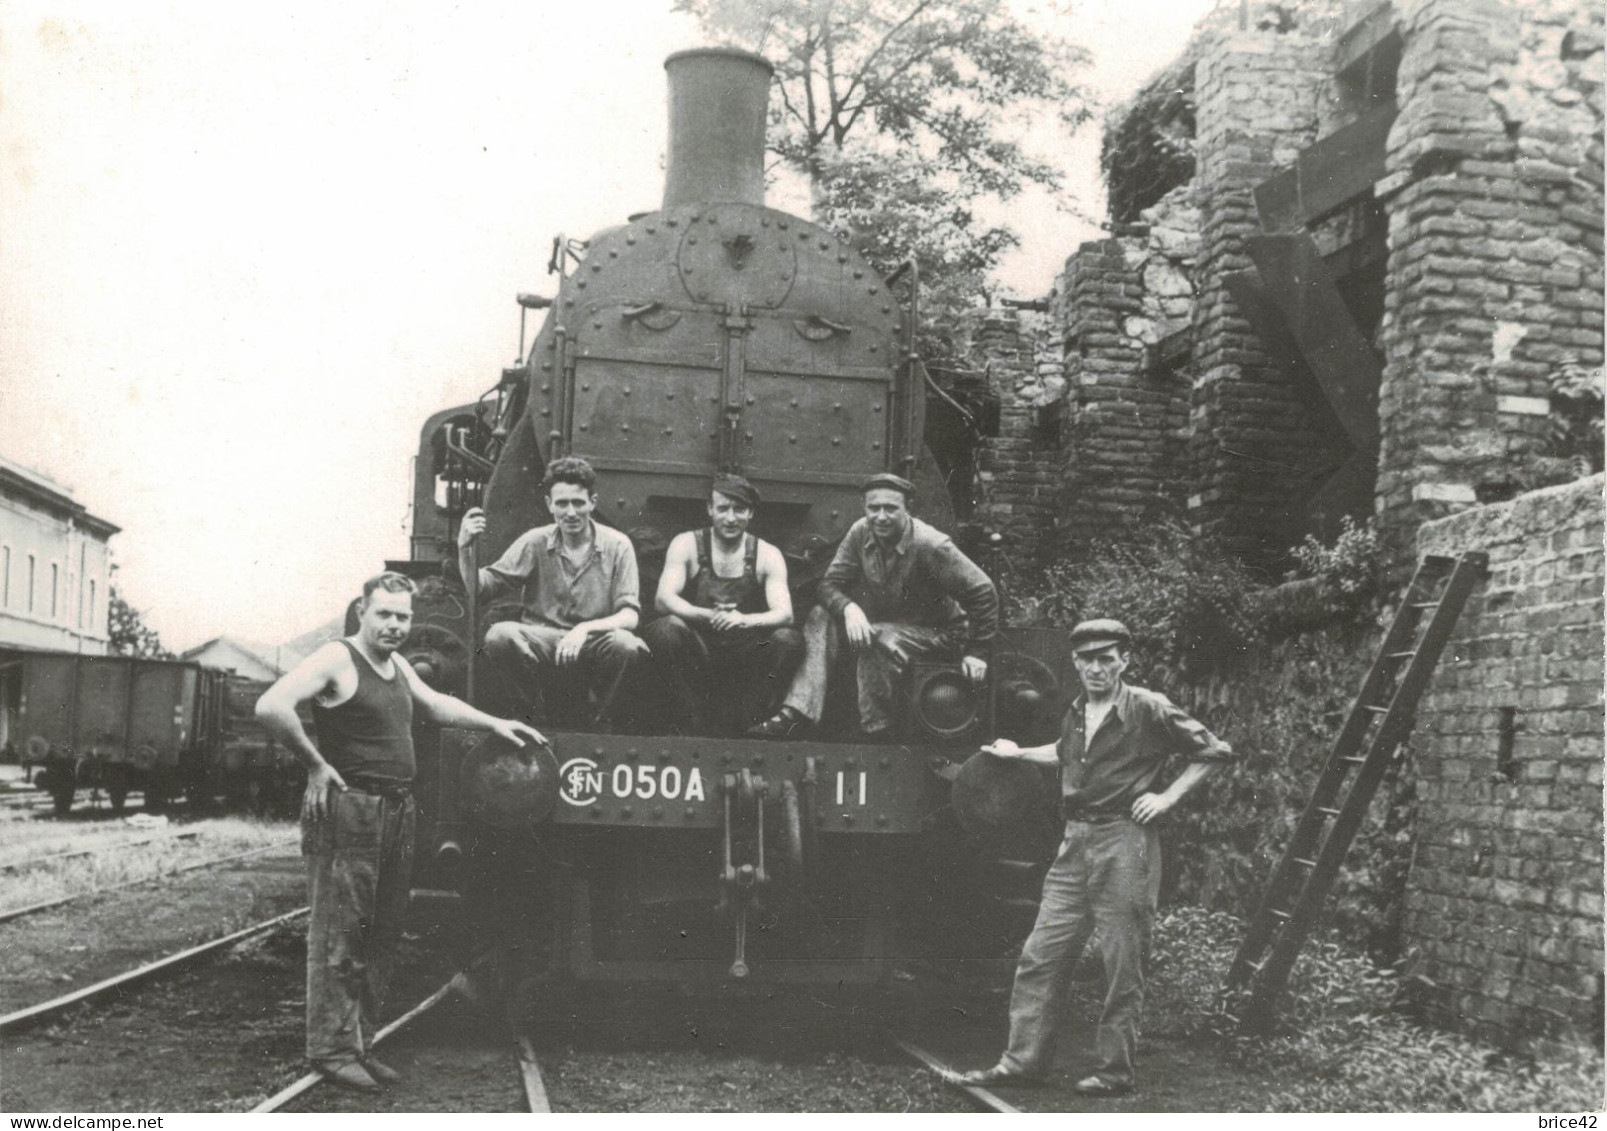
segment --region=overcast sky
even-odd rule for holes
[[[385,558],[406,556],[410,459],[426,415],[480,394],[518,353],[516,291],[551,291],[543,270],[553,234],[585,235],[659,203],[664,126],[663,56],[703,41],[663,0],[461,4],[383,3],[241,6],[213,3],[65,4],[7,0],[0,8],[0,453],[68,484],[91,510],[125,528],[114,542],[120,587],[175,649],[221,634],[277,643],[326,620]],[[1060,30],[1095,53],[1094,85],[1116,102],[1177,53],[1210,0],[1126,0],[1062,6]],[[1007,217],[1028,239],[999,281],[1022,297],[1044,294],[1066,255],[1095,232],[1041,196],[1013,202]],[[1096,131],[1062,151],[1075,202],[1098,215]]]

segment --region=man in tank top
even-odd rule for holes
[[[777,548],[747,532],[760,499],[757,489],[740,476],[722,475],[713,481],[708,508],[710,527],[680,534],[669,545],[654,604],[662,615],[642,631],[653,657],[650,669],[666,700],[669,728],[684,734],[739,733],[768,715],[801,657],[802,637],[790,625],[793,617],[785,559]]]
[[[317,1071],[338,1085],[365,1091],[396,1080],[398,1074],[372,1057],[369,1047],[409,901],[415,808],[410,789],[415,770],[412,728],[415,712],[434,724],[492,731],[516,745],[547,743],[540,733],[524,723],[495,718],[424,684],[399,652],[410,630],[414,584],[401,574],[386,571],[364,584],[356,635],[324,644],[263,693],[255,714],[269,732],[289,745],[307,767],[308,781],[302,804],[302,846],[308,869],[310,910],[307,954],[306,1055]],[[316,744],[307,734],[296,712],[310,702],[317,735]]]

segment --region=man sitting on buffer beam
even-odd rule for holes
[[[639,622],[639,579],[634,547],[626,534],[594,522],[596,475],[589,463],[579,457],[564,457],[550,462],[545,479],[546,501],[555,523],[531,529],[514,541],[493,565],[478,569],[478,593],[482,601],[523,586],[522,619],[496,623],[486,633],[484,651],[509,710],[530,708],[532,689],[542,692],[548,713],[554,710],[554,678],[559,672],[578,673],[592,698],[589,723],[605,726],[612,703],[628,670],[648,657],[647,645],[633,632]],[[484,511],[475,507],[465,514],[459,532],[459,565],[466,584],[471,583],[467,548],[486,528]]]
[[[886,473],[873,476],[864,483],[864,516],[850,527],[820,584],[819,605],[811,611],[804,625],[805,657],[777,714],[748,733],[757,737],[798,738],[821,721],[828,674],[845,639],[856,657],[859,722],[867,737],[885,736],[890,728],[896,679],[913,659],[959,659],[966,677],[977,684],[987,679],[986,652],[997,631],[998,599],[992,580],[943,533],[909,513],[915,485],[900,476]]]
[[[801,658],[802,636],[791,626],[793,615],[785,558],[775,546],[747,532],[760,500],[758,491],[743,477],[722,474],[713,481],[708,508],[710,527],[677,535],[668,548],[654,604],[662,615],[641,633],[654,658],[649,667],[669,700],[669,728],[684,734],[739,733],[768,715]]]

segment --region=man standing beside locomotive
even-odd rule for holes
[[[522,620],[495,623],[486,633],[484,652],[501,678],[510,705],[528,706],[531,682],[547,693],[554,671],[579,669],[595,699],[591,722],[603,723],[628,669],[647,658],[648,648],[633,632],[639,622],[639,580],[634,548],[626,534],[594,522],[596,475],[589,463],[575,456],[552,460],[546,471],[547,504],[555,523],[529,530],[514,541],[495,564],[477,571],[478,592],[482,601],[523,586]],[[464,515],[458,536],[460,568],[466,584],[473,584],[467,549],[486,527],[485,512],[475,507]]]
[[[415,708],[436,725],[489,730],[517,745],[546,743],[542,734],[523,723],[495,718],[425,685],[398,651],[408,637],[415,585],[402,574],[386,572],[364,583],[356,635],[324,644],[269,688],[258,701],[255,714],[269,732],[287,743],[308,769],[302,808],[302,841],[308,869],[310,910],[307,953],[306,1054],[319,1073],[338,1085],[365,1091],[396,1080],[398,1075],[368,1052],[410,894],[414,809],[410,787],[415,771],[412,723]],[[311,702],[318,742],[310,740],[296,711]]]
[[[870,477],[863,485],[865,515],[848,530],[820,584],[820,603],[804,622],[805,657],[777,714],[749,732],[758,737],[791,738],[821,721],[828,673],[844,637],[857,657],[858,711],[862,730],[872,738],[885,734],[890,727],[895,680],[912,659],[959,656],[964,675],[977,684],[987,677],[985,654],[997,630],[998,598],[993,582],[940,531],[908,513],[915,485],[900,476],[884,473]]]
[[[790,679],[801,655],[802,637],[791,626],[793,613],[785,559],[777,548],[747,532],[760,498],[756,489],[741,476],[721,475],[712,484],[708,508],[710,527],[681,533],[669,545],[654,604],[662,615],[642,630],[658,675],[671,700],[672,725],[683,733],[705,733],[712,722],[718,730],[739,733],[773,707],[777,692]],[[716,687],[730,689],[712,704],[710,692]]]
[[[1128,665],[1129,632],[1119,620],[1098,619],[1077,624],[1069,638],[1084,691],[1068,708],[1059,742],[1025,749],[999,738],[983,753],[1061,767],[1064,839],[1046,877],[1037,919],[1018,962],[1010,1006],[1009,1046],[995,1067],[959,1075],[958,1082],[973,1086],[1039,1083],[1050,1068],[1058,1029],[1065,1012],[1069,974],[1096,927],[1108,986],[1095,1038],[1099,1069],[1074,1085],[1077,1092],[1094,1096],[1124,1095],[1134,1088],[1134,1059],[1144,991],[1144,969],[1161,878],[1160,842],[1155,823],[1220,763],[1235,759],[1233,750],[1161,694],[1124,683],[1122,676]],[[1187,760],[1186,768],[1162,789],[1162,776],[1171,756]]]

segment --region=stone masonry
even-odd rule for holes
[[[1287,29],[1229,27],[1201,48],[1197,70],[1197,171],[1194,185],[1201,212],[1200,297],[1194,320],[1191,513],[1196,527],[1220,535],[1224,543],[1252,561],[1280,565],[1289,512],[1301,503],[1299,488],[1309,473],[1308,454],[1325,446],[1324,436],[1284,375],[1279,372],[1226,286],[1226,275],[1252,269],[1243,241],[1261,230],[1252,190],[1316,140],[1321,97],[1327,89],[1331,36],[1335,25],[1325,4],[1307,6],[1298,25]]]
[[[977,481],[981,510],[990,529],[1004,536],[1003,550],[1013,560],[1039,562],[1052,547],[1064,459],[1057,434],[1042,426],[1044,412],[1065,398],[1065,383],[1058,351],[1053,349],[1042,316],[1010,309],[992,309],[982,312],[972,330],[972,358],[982,366],[991,392],[1000,399],[1000,417],[997,435],[984,438],[977,454]]]
[[[1419,709],[1409,755],[1418,780],[1417,848],[1408,881],[1405,941],[1419,955],[1418,971],[1433,983],[1429,1005],[1438,1020],[1508,1046],[1577,1029],[1600,1036],[1603,963],[1603,479],[1599,476],[1425,524],[1417,534],[1419,553],[1448,555],[1479,549],[1490,554],[1490,578],[1471,597]]]
[[[1419,523],[1472,504],[1482,488],[1500,484],[1527,455],[1545,448],[1549,425],[1549,380],[1566,365],[1601,366],[1603,354],[1603,93],[1602,6],[1577,0],[1417,0],[1397,4],[1404,47],[1398,81],[1399,114],[1389,136],[1386,177],[1376,188],[1388,211],[1389,278],[1382,335],[1386,358],[1380,394],[1381,445],[1377,505],[1386,534],[1405,547]]]

